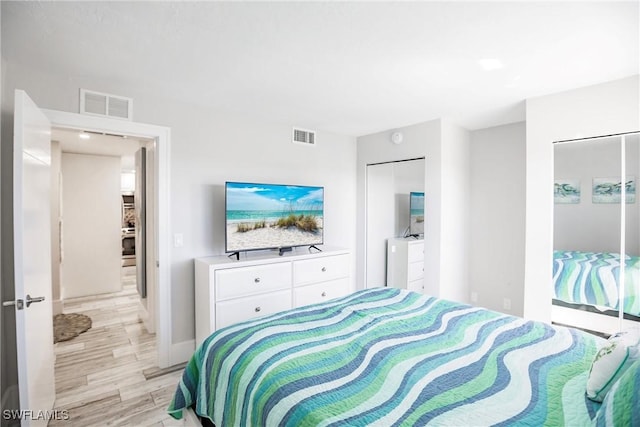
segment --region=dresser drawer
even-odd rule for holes
[[[407,280],[410,281],[416,280],[422,278],[424,275],[424,262],[413,262],[408,265]]]
[[[216,287],[215,292],[217,301],[238,297],[266,292],[270,292],[282,289],[287,289],[291,287],[291,263],[285,262],[265,265],[217,270],[215,273],[215,279]]]
[[[420,241],[420,243],[408,245],[408,252],[407,259],[409,263],[415,262],[424,261],[424,243]]]
[[[335,255],[297,261],[293,262],[293,276],[294,286],[298,286],[308,284],[327,281],[340,278],[349,277],[349,255]]]
[[[408,282],[407,287],[408,290],[414,291],[420,293],[424,292],[423,291],[423,279],[420,279]]]
[[[305,286],[299,286],[294,289],[294,307],[298,307],[322,302],[331,299],[346,295],[349,291],[349,279],[347,278],[340,279],[323,282]]]
[[[216,303],[216,329],[246,320],[265,315],[277,313],[291,308],[291,290],[287,290],[223,301]]]

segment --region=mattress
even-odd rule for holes
[[[619,310],[619,293],[620,255],[615,253],[602,253],[571,251],[554,251],[553,274],[553,298],[569,303],[593,305],[603,311],[607,309]],[[640,316],[640,257],[627,256],[625,266],[625,290],[623,312],[635,316]]]
[[[303,307],[226,327],[215,332],[197,349],[184,371],[168,412],[179,419],[184,409],[193,406],[197,414],[212,421],[217,426],[369,426],[432,425],[589,425],[600,405],[585,398],[585,386],[592,358],[604,340],[577,330],[530,321],[488,310],[393,288],[379,288],[361,291],[326,303]]]

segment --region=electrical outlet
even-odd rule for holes
[[[507,310],[511,310],[511,300],[508,298],[503,298],[503,309]]]
[[[472,302],[476,303],[478,300],[478,293],[476,292],[471,292],[470,296],[471,302]]]

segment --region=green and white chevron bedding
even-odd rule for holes
[[[554,298],[565,302],[601,306],[616,310],[619,309],[619,293],[617,277],[620,273],[620,255],[615,253],[600,253],[573,251],[554,251],[553,277],[554,289]],[[640,317],[640,257],[627,256],[625,267],[625,285],[624,312]]]
[[[393,288],[379,288],[360,291],[339,299],[300,308],[230,326],[215,332],[197,349],[185,370],[169,409],[174,418],[180,418],[184,409],[193,405],[197,414],[211,420],[217,427],[236,426],[319,426],[529,425],[590,425],[600,405],[585,398],[585,387],[592,358],[605,340],[573,329],[551,326],[483,309]]]

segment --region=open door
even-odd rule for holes
[[[15,301],[3,302],[4,306],[13,305],[16,313],[16,331],[19,392],[22,426],[47,426],[47,413],[53,408],[55,396],[53,332],[51,285],[50,153],[51,147],[50,139],[51,129],[50,122],[24,91],[16,90],[15,96],[13,185]]]
[[[138,293],[142,299],[147,298],[147,247],[146,218],[147,214],[146,203],[147,198],[146,191],[146,147],[141,147],[135,154],[135,167],[136,171],[134,207],[135,209],[135,230],[136,272],[137,276],[136,280]]]

